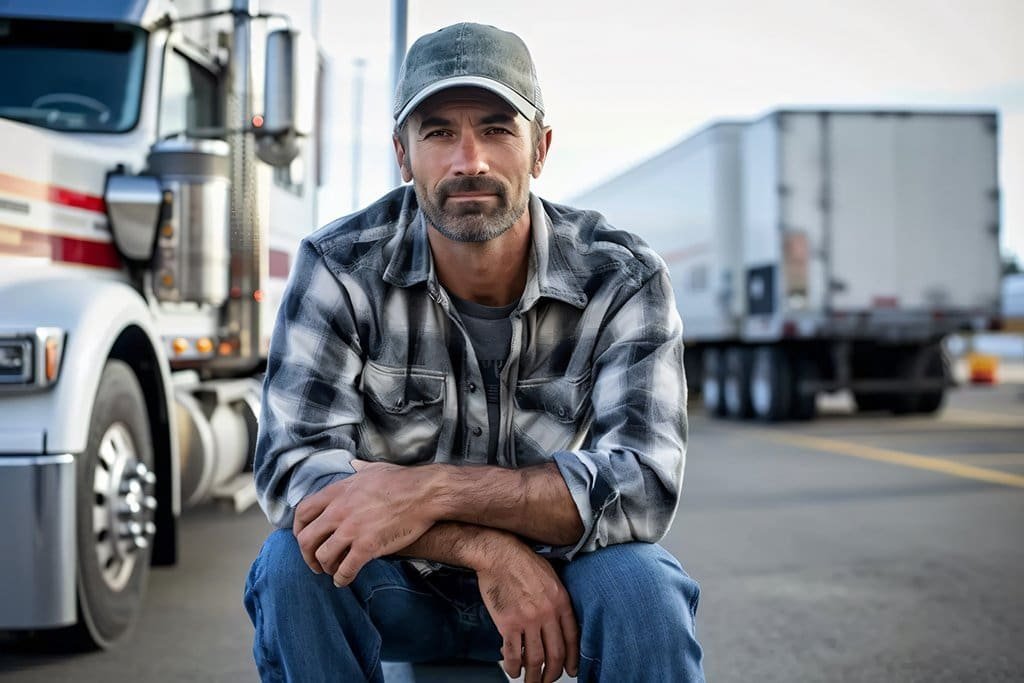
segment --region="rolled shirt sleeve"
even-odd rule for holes
[[[594,418],[589,436],[582,449],[555,452],[553,457],[578,509],[585,530],[576,545],[549,549],[543,554],[570,559],[580,552],[589,552],[605,546],[632,541],[657,542],[666,534],[677,509],[683,476],[687,438],[686,385],[683,363],[682,325],[667,274],[663,267],[618,309],[600,335],[593,368],[592,403]]]
[[[302,241],[278,314],[269,351],[254,464],[258,501],[272,524],[279,527],[291,526],[295,507],[304,497],[354,472],[351,463],[356,453],[355,428],[363,420],[363,404],[357,386],[363,363],[351,301],[342,282],[328,268],[317,248],[308,241]]]

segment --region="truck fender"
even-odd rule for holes
[[[113,357],[129,364],[135,372],[146,398],[156,464],[158,509],[156,516],[157,530],[153,558],[153,564],[172,564],[176,556],[175,525],[180,509],[179,454],[174,418],[173,389],[169,365],[153,320],[153,316],[144,299],[132,288],[118,280],[67,277],[39,278],[0,285],[0,301],[4,301],[3,329],[55,327],[65,331],[65,343],[57,380],[51,388],[26,393],[0,394],[0,431],[41,436],[40,452],[81,454],[86,448],[90,417],[104,364]]]

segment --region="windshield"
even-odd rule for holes
[[[3,75],[0,91],[0,116],[57,130],[83,132],[124,132],[134,127],[137,122],[145,61],[146,33],[139,28],[123,25],[5,19],[0,19],[0,71]]]

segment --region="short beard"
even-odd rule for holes
[[[495,179],[483,176],[462,176],[440,183],[436,193],[436,201],[420,183],[414,183],[419,206],[430,223],[442,236],[454,241],[468,243],[482,243],[496,238],[508,231],[525,213],[528,203],[528,192],[518,197],[509,197],[511,189]],[[498,206],[493,209],[485,208],[483,202],[462,202],[458,210],[452,211],[445,208],[446,201],[452,194],[482,192],[492,193],[498,198]]]

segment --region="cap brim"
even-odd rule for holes
[[[514,90],[503,84],[485,77],[469,75],[452,77],[435,82],[420,91],[403,107],[395,118],[396,126],[401,126],[414,109],[427,98],[443,90],[459,87],[473,87],[485,89],[501,97],[527,119],[532,121],[538,110],[525,98]]]

